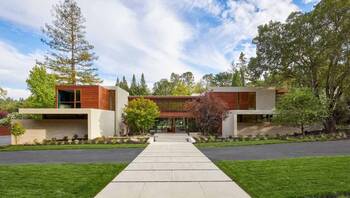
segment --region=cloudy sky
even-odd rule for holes
[[[105,85],[113,85],[117,77],[121,78],[124,74],[129,80],[134,72],[138,77],[144,72],[148,84],[151,85],[161,78],[168,78],[171,72],[181,73],[187,71],[192,71],[198,80],[204,73],[215,73],[228,70],[231,62],[236,59],[241,51],[245,52],[248,57],[255,55],[255,48],[251,43],[252,38],[256,35],[258,25],[266,23],[271,20],[284,21],[291,11],[310,11],[318,0],[176,0],[77,0],[83,14],[86,19],[87,33],[87,38],[95,47],[95,51],[99,57],[95,64]],[[0,86],[8,90],[8,95],[14,98],[25,97],[29,95],[25,81],[36,60],[40,60],[48,49],[40,40],[42,36],[41,28],[44,24],[52,21],[51,13],[53,4],[57,4],[58,0],[0,0]]]

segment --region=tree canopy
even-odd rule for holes
[[[156,118],[159,117],[160,112],[158,106],[152,101],[148,99],[145,99],[141,97],[130,101],[126,107],[124,109],[124,113],[123,117],[131,131],[133,132],[140,133],[144,134],[146,132],[154,125],[155,121]]]
[[[324,106],[321,102],[320,99],[314,96],[311,90],[307,89],[295,89],[286,94],[278,101],[276,110],[276,114],[274,117],[274,121],[280,123],[300,127],[301,133],[304,133],[305,126],[313,124],[321,121],[327,114],[326,110]]]
[[[45,67],[43,66],[34,66],[30,72],[28,79],[26,80],[28,89],[30,90],[31,94],[31,95],[28,99],[28,101],[31,105],[33,107],[46,107],[46,108],[55,106],[55,76],[52,74],[48,74]]]
[[[58,83],[67,84],[97,84],[102,82],[97,75],[97,68],[93,67],[93,62],[98,58],[93,51],[94,46],[89,43],[85,38],[85,19],[82,15],[81,11],[75,0],[64,0],[64,1],[54,6],[53,13],[54,20],[53,20],[52,24],[45,24],[43,31],[46,37],[41,40],[49,46],[51,50],[48,55],[45,56],[45,62],[40,64],[47,66],[56,76]]]
[[[253,41],[256,46],[256,50],[257,56],[251,60],[248,66],[250,76],[257,81],[262,77],[266,80],[274,84],[281,84],[291,87],[309,87],[317,98],[324,96],[328,102],[327,107],[329,114],[324,123],[327,131],[334,132],[336,124],[335,116],[335,112],[341,97],[350,85],[350,10],[350,1],[338,0],[323,0],[318,3],[313,11],[306,13],[296,12],[291,14],[285,23],[277,22],[272,22],[258,27],[258,35]]]

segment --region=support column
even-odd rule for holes
[[[237,119],[237,114],[233,114],[233,136],[236,137],[238,136],[238,132],[237,125],[238,124]]]

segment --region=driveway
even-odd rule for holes
[[[131,162],[144,148],[122,148],[120,149],[113,149],[95,150],[91,149],[81,150],[53,150],[31,151],[24,151],[4,152],[0,152],[0,164],[10,164],[33,163],[85,163],[108,162],[112,163],[125,162]]]
[[[201,148],[200,150],[210,159],[214,161],[223,160],[257,160],[268,159],[291,158],[297,157],[316,156],[346,155],[350,155],[350,140],[338,140],[340,141],[317,142],[299,143],[277,144],[264,145],[248,146],[234,147],[212,148]]]

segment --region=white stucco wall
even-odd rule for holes
[[[129,93],[123,89],[116,87],[116,91],[115,98],[116,96],[115,115],[115,121],[116,135],[120,135],[121,128],[120,127],[122,122],[122,118],[123,110],[128,103],[128,99]]]
[[[89,139],[93,139],[97,137],[106,136],[106,137],[110,136],[114,136],[115,130],[115,123],[114,125],[115,117],[115,113],[114,111],[95,109],[90,109],[90,113],[88,115],[88,135]]]
[[[11,144],[11,136],[9,135],[5,135],[7,136],[0,136],[0,146],[8,145]]]
[[[39,142],[45,139],[50,139],[54,138],[61,139],[66,136],[71,139],[75,135],[81,138],[88,134],[87,119],[51,119],[37,120],[26,119],[22,120],[16,120],[15,122],[21,123],[26,130],[23,136],[18,137],[18,144],[33,144],[35,139]],[[10,143],[15,144],[15,139],[13,136]]]

